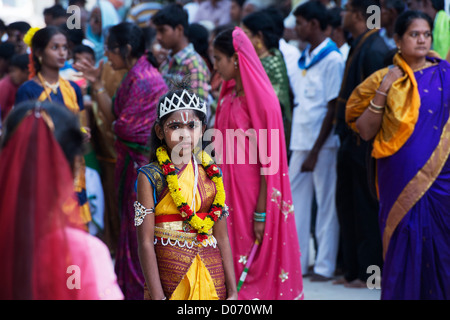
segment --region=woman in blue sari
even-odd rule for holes
[[[396,25],[396,43],[399,51],[394,58],[394,66],[377,71],[355,89],[347,103],[346,118],[348,124],[366,140],[373,140],[373,156],[376,160],[376,175],[380,205],[379,224],[383,242],[384,265],[382,275],[382,299],[450,299],[450,120],[449,116],[450,96],[450,64],[444,60],[428,57],[432,39],[432,20],[419,11],[408,11],[399,16]]]
[[[28,43],[31,48],[30,59],[30,80],[26,81],[18,90],[16,94],[15,105],[25,101],[30,101],[51,102],[65,107],[74,113],[81,117],[81,111],[84,111],[81,89],[74,82],[65,80],[59,75],[59,71],[64,65],[67,59],[68,53],[68,43],[66,35],[57,27],[51,26],[39,30],[33,35],[28,35],[27,38],[31,38],[31,43]],[[80,213],[83,221],[86,225],[91,220],[91,216],[86,191],[85,170],[81,169],[75,180],[75,190],[78,196],[80,205]]]

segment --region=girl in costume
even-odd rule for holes
[[[135,205],[135,221],[137,228],[140,261],[146,281],[145,299],[199,300],[236,299],[237,295],[230,245],[227,233],[225,197],[221,172],[209,155],[199,148],[206,125],[206,105],[192,92],[187,90],[184,84],[178,89],[171,91],[162,97],[158,105],[157,118],[152,130],[150,164],[140,168],[137,183],[137,201]]]
[[[384,262],[383,266],[381,299],[394,300],[450,299],[450,127],[449,107],[450,103],[450,65],[447,61],[431,57],[433,23],[429,16],[419,11],[408,11],[401,14],[396,21],[394,38],[398,48],[393,60],[394,65],[379,70],[370,76],[353,91],[346,105],[346,120],[350,127],[364,139],[373,141],[372,155],[376,162],[376,174],[377,190],[380,204],[379,225],[382,238]]]
[[[216,150],[223,158],[222,170],[224,174],[224,184],[227,195],[230,214],[229,231],[235,269],[239,277],[243,271],[255,240],[260,244],[246,278],[239,292],[239,299],[303,299],[303,287],[300,263],[300,250],[297,237],[289,178],[282,114],[277,96],[251,42],[242,29],[236,27],[219,34],[214,41],[214,52],[215,68],[224,80],[217,107],[215,126],[223,135],[223,146],[217,145]],[[240,144],[226,136],[230,132],[234,132],[239,140],[245,140]],[[256,154],[258,161],[251,161]]]
[[[15,106],[25,101],[36,100],[42,102],[46,101],[55,103],[65,107],[81,118],[84,113],[83,99],[81,90],[77,84],[72,81],[64,80],[59,74],[60,69],[64,66],[68,56],[68,43],[66,34],[60,28],[51,26],[39,30],[33,29],[25,35],[24,41],[31,47],[30,60],[30,80],[26,81],[17,91],[16,95]],[[75,179],[75,190],[78,196],[80,207],[80,213],[83,221],[86,225],[91,220],[91,216],[86,193],[85,170],[85,163]],[[85,132],[86,136],[88,135],[85,127],[80,129]]]

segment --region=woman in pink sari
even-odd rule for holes
[[[247,272],[247,276],[239,292],[239,299],[284,300],[303,299],[303,287],[300,260],[300,251],[295,229],[294,211],[289,180],[283,123],[278,99],[251,42],[241,28],[237,27],[220,33],[214,41],[215,68],[224,80],[217,107],[215,127],[221,134],[224,146],[216,145],[216,150],[221,158],[224,182],[230,214],[228,227],[230,240],[234,258],[234,265],[238,280],[242,272]],[[260,243],[248,272],[245,267],[255,241]],[[216,138],[217,144],[221,140]]]

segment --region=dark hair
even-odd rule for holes
[[[32,39],[31,45],[32,51],[32,58],[34,69],[37,74],[41,69],[41,65],[36,53],[44,51],[46,47],[54,35],[61,34],[67,38],[66,34],[61,28],[54,26],[49,26],[44,28],[37,31],[34,35]]]
[[[241,8],[242,8],[246,0],[233,0],[230,2],[234,2]]]
[[[261,10],[265,13],[269,15],[273,22],[275,30],[275,32],[281,40],[282,36],[283,38],[285,26],[284,25],[284,20],[283,16],[282,11],[274,6],[269,7]]]
[[[208,52],[209,45],[208,41],[209,37],[209,33],[207,29],[202,25],[198,23],[194,23],[189,25],[189,40],[193,45],[195,50],[205,61],[210,70],[213,65]]]
[[[443,0],[431,0],[432,6],[436,11],[445,10],[445,1]]]
[[[399,15],[406,10],[406,6],[407,6],[405,2],[401,0],[385,0],[384,4],[386,8],[390,9],[392,8],[396,11],[397,15]]]
[[[156,152],[157,148],[164,145],[164,142],[160,140],[157,136],[156,131],[156,125],[164,126],[165,121],[170,117],[170,113],[160,117],[160,105],[166,98],[173,99],[174,104],[178,102],[178,97],[181,97],[184,90],[187,90],[191,95],[194,94],[191,89],[190,76],[186,76],[179,81],[171,81],[171,85],[170,89],[167,93],[160,97],[157,107],[157,116],[155,121],[152,127],[149,142],[149,163],[157,160],[156,156]],[[207,126],[207,115],[200,111],[193,110],[195,114],[199,119],[202,123],[202,125]],[[187,104],[191,103],[191,99],[185,95],[183,101]],[[201,98],[198,99],[202,102]]]
[[[2,58],[8,62],[15,53],[15,46],[13,43],[7,42],[3,42],[1,43],[0,44],[0,58]]]
[[[85,37],[84,31],[81,29],[73,28],[75,29],[69,29],[66,23],[63,23],[63,24],[59,26],[66,34],[68,41],[72,43],[74,47],[82,44]]]
[[[85,45],[79,45],[74,48],[72,53],[74,58],[76,54],[87,53],[91,55],[94,61],[95,61],[95,54],[94,50],[90,47]]]
[[[66,11],[63,7],[63,6],[59,4],[55,4],[55,5],[48,8],[44,9],[43,14],[45,15],[49,15],[53,18],[67,17],[68,15]]]
[[[73,167],[74,160],[77,155],[81,155],[83,151],[83,137],[80,128],[80,124],[78,118],[69,110],[65,106],[54,103],[46,102],[39,103],[43,109],[45,109],[52,119],[54,125],[54,129],[53,133],[57,141],[61,147],[71,167]],[[13,108],[6,118],[4,124],[4,134],[2,137],[1,146],[2,150],[8,142],[15,130],[29,110],[36,108],[39,102],[35,101],[26,101]]]
[[[0,32],[3,32],[7,30],[7,26],[6,25],[2,19],[0,19]]]
[[[169,4],[164,7],[158,11],[152,16],[151,20],[153,24],[157,26],[168,25],[174,29],[180,24],[184,29],[184,34],[187,38],[189,36],[188,29],[189,29],[188,14],[181,5],[173,3],[174,4]]]
[[[108,36],[107,45],[110,50],[117,48],[119,48],[119,52],[121,57],[126,61],[127,57],[129,56],[133,58],[139,58],[146,53],[146,43],[143,31],[136,24],[129,22],[122,22],[117,25],[113,26],[109,29]],[[147,53],[147,60],[156,68],[157,66],[157,62],[150,49]],[[127,45],[131,45],[131,52],[128,52]]]
[[[15,67],[20,69],[23,71],[24,71],[28,70],[29,58],[28,54],[17,54],[12,57],[9,64],[10,67]]]
[[[430,28],[430,30],[433,30],[433,22],[431,18],[426,14],[421,11],[409,10],[404,12],[400,15],[398,17],[395,24],[395,33],[398,37],[402,38],[403,36],[406,32],[409,27],[415,19],[421,19],[425,20],[428,24]]]
[[[271,16],[266,13],[262,11],[256,11],[244,17],[241,23],[246,26],[250,30],[253,35],[257,35],[260,31],[262,33],[264,45],[268,48],[266,49],[279,48],[279,37],[275,26]]]
[[[371,15],[373,13],[368,13],[367,10],[368,7],[373,5],[380,6],[379,0],[352,0],[351,3],[351,5],[356,11],[361,13],[365,19],[368,19]]]
[[[156,29],[150,26],[145,26],[147,27],[142,27],[141,30],[142,30],[145,42],[145,46],[146,50],[151,50],[151,47],[156,37]]]
[[[229,57],[232,57],[235,52],[235,50],[233,44],[233,33],[234,29],[230,28],[223,31],[218,34],[214,40],[213,44],[215,48]]]
[[[19,21],[11,23],[7,27],[7,31],[16,30],[20,32],[22,34],[24,34],[31,28],[30,24],[24,21]]]
[[[341,15],[342,9],[338,7],[334,7],[327,10],[327,14],[328,24],[329,25],[333,28],[337,28],[341,26],[342,24],[342,19]]]
[[[325,6],[321,2],[317,1],[309,1],[301,5],[296,8],[293,14],[296,16],[302,16],[305,20],[310,21],[314,19],[318,21],[321,29],[323,32],[327,27],[328,23],[327,18],[327,10]]]

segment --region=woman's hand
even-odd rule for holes
[[[393,83],[398,79],[404,76],[404,72],[403,71],[400,67],[396,66],[394,67],[389,69],[389,70],[385,76],[378,90],[382,92],[387,93],[390,89]]]
[[[310,172],[314,171],[315,167],[317,163],[318,157],[318,152],[314,151],[316,150],[311,150],[303,163],[301,168],[301,172]]]
[[[262,241],[264,234],[265,226],[265,222],[263,222],[253,221],[253,223],[255,238],[259,241],[257,242],[262,243]]]
[[[83,59],[78,60],[73,66],[75,69],[83,73],[83,77],[88,81],[93,84],[102,82],[101,81],[101,77],[103,65],[103,60],[101,60],[97,68],[95,65],[91,64],[87,59],[81,58]]]

